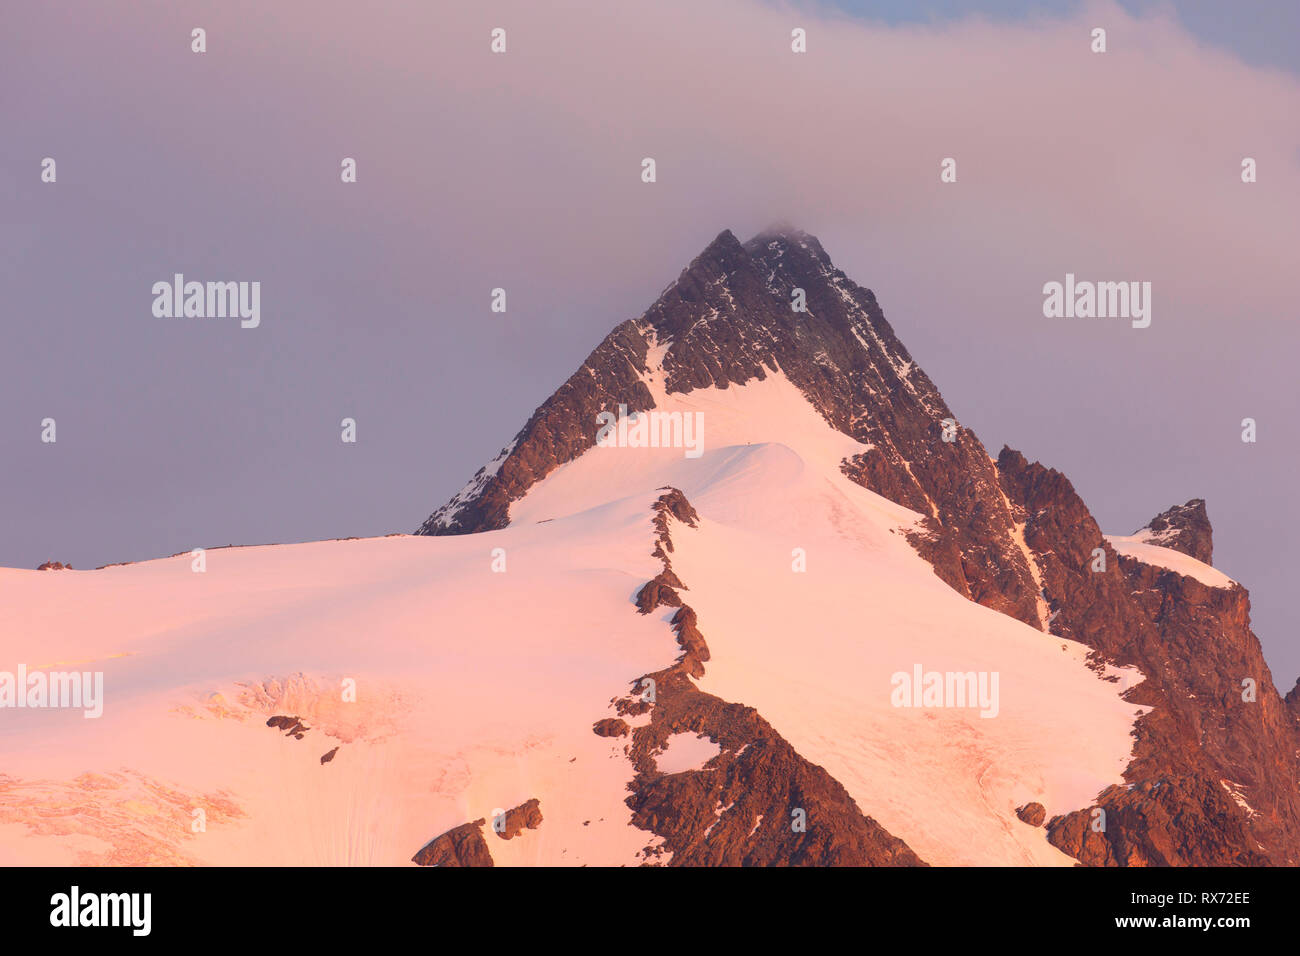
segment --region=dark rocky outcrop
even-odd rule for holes
[[[1271,860],[1253,841],[1247,819],[1220,785],[1200,773],[1142,781],[1130,787],[1112,786],[1098,797],[1096,808],[1055,818],[1048,825],[1050,842],[1088,866],[1122,866],[1265,865]]]
[[[594,722],[593,731],[597,736],[608,737],[622,737],[628,735],[630,728],[624,720],[617,718],[605,718]]]
[[[662,837],[662,845],[647,852],[649,861],[668,851],[672,866],[725,865],[837,865],[860,866],[924,865],[906,844],[863,813],[848,793],[827,771],[803,758],[755,709],[699,691],[685,674],[671,669],[654,674],[657,698],[650,723],[635,730],[630,754],[637,771],[627,803],[634,811],[633,823]],[[652,757],[675,733],[709,735],[723,750],[704,769],[678,774],[662,774],[656,768]]]
[[[277,715],[270,718],[265,722],[267,726],[283,730],[287,736],[292,736],[300,741],[310,729],[296,716]]]
[[[1046,809],[1042,804],[1035,802],[1030,802],[1016,809],[1016,814],[1020,820],[1034,827],[1042,826],[1046,818]]]
[[[672,571],[668,570],[658,575],[644,586],[638,593],[636,600],[639,613],[647,614],[657,607],[662,606],[681,607],[682,601],[676,590],[684,586]]]
[[[543,821],[540,809],[540,801],[535,797],[518,806],[505,812],[500,829],[493,828],[496,835],[502,839],[509,840],[517,836],[525,829],[537,829]]]
[[[1204,499],[1194,499],[1181,506],[1175,506],[1158,515],[1142,528],[1135,531],[1134,535],[1149,543],[1177,550],[1207,564],[1212,564],[1212,531]]]
[[[485,820],[479,819],[447,831],[432,840],[416,853],[412,860],[420,866],[490,867],[494,864],[482,832]]]
[[[55,561],[46,562],[38,566],[37,570],[41,571],[50,570],[71,570],[73,569],[71,565]]]
[[[1298,679],[1284,699],[1284,703],[1293,720],[1300,724],[1300,679]]]
[[[331,762],[337,754],[339,747],[336,746],[332,749],[320,757],[320,761],[321,765]]]

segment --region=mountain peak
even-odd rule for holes
[[[1111,664],[1141,678],[1124,699],[1151,709],[1134,727],[1125,787],[1110,787],[1095,799],[1115,824],[1102,833],[1091,827],[1093,806],[1055,815],[1045,823],[1049,843],[1086,864],[1127,865],[1295,863],[1300,857],[1300,798],[1295,787],[1299,741],[1289,717],[1300,712],[1300,689],[1283,701],[1273,686],[1249,622],[1245,589],[1209,584],[1140,560],[1096,561],[1115,552],[1068,477],[1006,446],[995,462],[972,430],[962,425],[891,329],[873,293],[837,269],[814,236],[779,226],[742,243],[724,229],[640,318],[619,324],[532,417],[502,453],[421,526],[420,534],[440,535],[504,529],[516,514],[521,523],[590,513],[603,494],[670,486],[688,494],[749,445],[798,444],[802,430],[813,426],[827,443],[811,450],[825,476],[842,477],[907,510],[905,521],[892,527],[955,593],[1052,636],[1047,645],[1077,641],[1097,675],[1116,680]],[[681,443],[646,419],[648,444],[638,437],[615,463],[593,451],[600,420],[653,409],[664,412],[658,420],[700,420],[693,456],[674,451]],[[1138,535],[1209,563],[1212,535],[1203,499],[1195,499],[1157,515]],[[1261,674],[1258,703],[1239,709],[1232,691],[1243,674]],[[832,504],[834,533],[857,540],[862,529],[837,497]],[[752,471],[778,475],[788,455],[763,460]],[[644,593],[653,606],[670,578]],[[821,433],[821,421],[852,441]],[[774,522],[789,519],[780,510],[766,512]]]
[[[652,377],[668,394],[743,385],[778,372],[796,386],[833,427],[860,440],[889,446],[889,417],[906,419],[914,441],[948,413],[940,395],[895,336],[873,295],[835,268],[815,237],[785,226],[759,235],[742,245],[730,229],[722,230],[638,319],[618,325],[553,396],[540,406],[513,442],[458,495],[428,519],[420,529],[425,534],[463,533],[500,528],[509,523],[509,504],[552,471],[595,445],[597,414],[614,410],[643,411],[656,407],[648,384]]]
[[[1147,543],[1172,549],[1188,555],[1206,564],[1212,564],[1212,528],[1203,499],[1192,499],[1182,505],[1176,505],[1156,516],[1143,527],[1134,532],[1134,536],[1139,536]]]
[[[801,229],[787,222],[781,221],[770,225],[755,235],[750,241],[752,243],[775,239],[782,239],[793,242],[797,242],[816,238]]]
[[[821,274],[828,275],[837,271],[819,240],[813,235],[788,225],[776,225],[762,231],[744,244],[745,251],[768,265],[774,265],[787,256],[791,256],[791,261],[801,261]]]
[[[702,260],[708,261],[729,258],[743,252],[743,247],[740,241],[730,229],[723,229],[692,261],[692,265]]]
[[[769,229],[741,245],[730,230],[723,230],[639,318],[617,326],[567,381],[535,413],[510,445],[418,529],[420,534],[459,534],[504,528],[510,523],[510,507],[552,472],[595,447],[600,415],[647,411],[674,396],[709,389],[727,389],[778,376],[793,386],[824,421],[860,444],[861,450],[838,465],[852,480],[922,515],[926,530],[916,536],[916,545],[942,578],[962,594],[1041,629],[1046,619],[1027,558],[1014,540],[1014,521],[1000,493],[998,472],[972,430],[960,428],[936,387],[895,335],[873,293],[836,268],[816,238],[786,225]]]

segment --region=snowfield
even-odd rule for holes
[[[463,537],[393,537],[208,551],[206,572],[194,573],[189,555],[89,572],[0,570],[0,670],[42,667],[103,671],[106,697],[102,719],[62,710],[0,710],[0,863],[403,864],[430,839],[453,827],[538,798],[544,822],[508,842],[484,831],[496,864],[629,865],[658,838],[629,824],[627,738],[599,738],[591,730],[638,676],[668,665],[680,653],[662,614],[638,615],[633,597],[662,568],[652,552],[651,504],[665,484],[680,488],[701,515],[697,529],[672,521],[673,561],[712,653],[701,689],[755,707],[799,752],[842,782],[861,808],[931,864],[1071,865],[1072,861],[1014,815],[1016,806],[1038,800],[1050,816],[1087,806],[1102,788],[1121,781],[1139,708],[1119,698],[1141,675],[1113,669],[1105,681],[1085,666],[1085,650],[961,598],[939,580],[899,533],[919,517],[845,479],[838,462],[863,447],[830,428],[782,375],[745,386],[666,397],[657,373],[647,378],[661,411],[703,412],[704,455],[691,460],[679,448],[596,448],[558,469],[513,506],[507,530]],[[899,708],[891,705],[891,676],[920,664],[926,671],[999,673],[999,715],[988,720],[971,708]],[[691,772],[718,751],[715,744],[680,734],[657,759],[664,772]],[[299,716],[309,729],[301,741],[265,724],[270,715]]]
[[[700,689],[756,707],[799,752],[843,783],[862,809],[933,865],[1073,865],[1075,861],[1047,843],[1044,830],[1024,825],[1013,811],[1028,801],[1041,802],[1050,816],[1088,806],[1100,790],[1121,780],[1132,754],[1132,723],[1144,709],[1120,700],[1120,694],[1143,679],[1136,670],[1110,668],[1104,681],[1085,666],[1085,646],[1049,635],[960,597],[940,580],[899,533],[920,517],[846,479],[837,464],[864,447],[828,426],[791,383],[778,374],[746,386],[670,395],[649,381],[659,411],[704,412],[705,453],[692,461],[677,449],[598,448],[562,467],[511,509],[512,521],[538,521],[572,512],[595,498],[669,485],[680,488],[702,516],[698,530],[672,522],[673,567],[689,589],[682,598],[694,608],[712,653]],[[917,664],[928,671],[999,672],[1000,714],[986,720],[974,709],[892,707],[890,677]],[[807,571],[792,571],[796,548],[803,550]]]
[[[1106,535],[1106,539],[1117,553],[1131,557],[1143,563],[1173,571],[1179,574],[1193,578],[1210,587],[1230,588],[1236,585],[1235,581],[1212,566],[1179,551],[1149,543],[1142,531],[1136,535],[1128,536]]]
[[[630,827],[624,789],[633,772],[619,744],[591,733],[634,677],[672,661],[678,649],[666,626],[635,614],[629,597],[660,568],[651,556],[648,502],[628,502],[576,519],[463,538],[398,537],[208,551],[206,573],[193,573],[189,556],[85,572],[0,570],[0,670],[14,671],[19,663],[104,671],[105,705],[98,721],[69,710],[0,710],[0,863],[405,864],[426,842],[451,827],[539,798],[545,823],[509,841],[487,834],[496,863],[630,864],[652,835]],[[270,715],[297,715],[311,728],[300,741],[264,724]],[[492,573],[492,548],[506,549],[507,571]],[[343,680],[355,680],[356,703],[343,701]],[[206,831],[194,833],[195,809],[205,812]],[[319,758],[336,745],[341,749],[327,765]]]

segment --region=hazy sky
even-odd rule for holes
[[[1119,0],[1119,8],[1136,15],[1158,12],[1176,19],[1187,31],[1207,44],[1227,48],[1246,62],[1300,72],[1296,40],[1300,33],[1300,5],[1282,0],[1248,0],[1236,3],[1222,0]],[[827,0],[826,6],[887,23],[934,22],[976,15],[1003,21],[1023,20],[1036,16],[1070,16],[1092,8],[1081,0]]]
[[[816,233],[839,266],[876,294],[902,340],[994,455],[1005,442],[1067,474],[1108,531],[1127,534],[1169,505],[1204,496],[1215,528],[1215,564],[1251,588],[1255,626],[1284,691],[1300,672],[1299,613],[1289,601],[1298,528],[1295,288],[1300,265],[1300,85],[1295,58],[1296,4],[1284,0],[1226,19],[1210,3],[842,3],[787,7],[758,0],[474,3],[162,1],[125,4],[38,3],[5,11],[0,37],[0,287],[5,294],[0,360],[0,564],[25,567],[59,559],[83,568],[208,546],[411,531],[494,454],[615,323],[639,314],[717,232],[729,227],[743,239],[778,219]],[[1153,324],[1043,318],[1041,287],[1065,277],[1153,282]],[[151,286],[179,271],[192,279],[261,281],[262,323],[153,317]],[[489,53],[489,30],[507,28],[508,53]],[[957,159],[958,182],[939,184],[939,161]],[[342,157],[356,157],[359,182],[340,183]],[[808,30],[808,53],[790,53],[792,27]],[[507,314],[489,311],[491,288],[507,288]],[[1242,157],[1258,160],[1259,182],[1240,182]],[[341,418],[357,419],[358,443],[339,441]],[[1240,442],[1242,418],[1258,419],[1258,443]],[[1108,53],[1090,53],[1090,31],[1108,30]],[[207,53],[190,53],[191,28],[207,29]],[[40,420],[57,420],[57,444],[40,443]],[[657,159],[658,183],[639,181],[644,156]],[[41,158],[57,160],[57,183],[40,182]]]

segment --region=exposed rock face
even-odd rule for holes
[[[337,754],[339,747],[336,746],[332,749],[320,757],[320,761],[321,765],[331,762]]]
[[[45,562],[36,569],[41,571],[48,570],[54,570],[73,569],[70,564],[65,564],[55,561],[53,562]]]
[[[1019,819],[1031,826],[1037,827],[1042,826],[1046,818],[1046,809],[1042,804],[1035,802],[1030,802],[1016,809],[1016,813]]]
[[[597,736],[608,737],[623,737],[629,734],[630,728],[626,722],[618,718],[607,718],[597,721],[593,726],[593,731]]]
[[[1179,551],[1207,564],[1212,564],[1212,532],[1204,499],[1194,499],[1181,506],[1175,506],[1155,517],[1144,527],[1134,532],[1134,536],[1138,536],[1146,542]]]
[[[632,758],[637,771],[628,803],[634,812],[634,824],[663,837],[662,849],[671,852],[671,865],[847,865],[860,866],[925,865],[906,845],[861,811],[845,789],[821,767],[802,758],[753,708],[727,702],[698,690],[685,674],[670,670],[651,675],[657,683],[657,699],[651,723],[634,731]],[[675,733],[703,733],[718,743],[723,751],[703,769],[674,774],[658,773],[651,756]]]
[[[432,840],[416,853],[412,860],[420,866],[468,867],[493,867],[494,863],[482,831],[487,821],[481,818],[446,831]],[[505,812],[501,830],[495,830],[497,836],[506,840],[514,839],[525,829],[537,829],[543,821],[538,798],[533,798]]]
[[[660,587],[656,589],[657,600],[654,606],[667,605],[679,608],[669,622],[684,653],[674,665],[673,672],[687,674],[697,678],[704,675],[703,663],[709,660],[710,653],[701,633],[696,626],[696,615],[693,609],[683,603],[672,589]],[[669,555],[674,548],[669,530],[669,518],[675,518],[691,528],[696,527],[698,515],[679,489],[669,487],[653,504],[654,547],[651,553],[663,563],[664,571],[652,581],[671,580],[677,582],[677,587],[685,588],[672,569]],[[641,609],[642,599],[647,592],[644,587],[638,596],[638,610],[646,614],[651,608]]]
[[[525,829],[536,829],[541,825],[543,818],[540,809],[540,801],[536,798],[532,798],[521,805],[505,812],[503,823],[503,829],[493,831],[502,839],[509,840],[517,836]]]
[[[310,729],[297,716],[278,715],[270,718],[265,722],[267,726],[283,730],[287,736],[292,736],[300,741]]]
[[[1243,587],[1211,588],[1192,578],[1117,555],[1103,539],[1100,529],[1066,477],[1005,448],[997,461],[1005,490],[1025,525],[1024,538],[1034,553],[1052,612],[1051,633],[1077,640],[1095,649],[1099,660],[1140,669],[1146,680],[1128,693],[1127,700],[1154,708],[1136,722],[1134,759],[1124,775],[1132,788],[1110,788],[1096,804],[1106,811],[1104,832],[1092,831],[1092,807],[1052,820],[1048,825],[1051,842],[1085,862],[1127,865],[1228,865],[1264,862],[1292,864],[1300,860],[1300,810],[1295,781],[1300,778],[1295,717],[1276,690],[1256,637],[1249,629],[1249,598]],[[1105,551],[1105,570],[1094,572],[1094,548]],[[1243,679],[1254,681],[1255,693],[1245,701]]]
[[[492,867],[494,864],[482,833],[485,820],[480,819],[451,829],[437,837],[416,853],[412,860],[420,866],[484,867]]]
[[[637,605],[639,613],[648,614],[656,607],[666,605],[680,608],[682,601],[676,590],[683,587],[681,583],[671,571],[666,571],[647,583],[637,595]]]
[[[1300,679],[1297,679],[1296,683],[1284,698],[1284,702],[1290,714],[1295,721],[1300,725]]]
[[[743,384],[780,370],[833,427],[871,447],[840,466],[852,480],[923,515],[923,528],[909,539],[942,580],[966,597],[1039,629],[1089,645],[1098,672],[1107,664],[1137,668],[1145,678],[1125,699],[1148,710],[1137,722],[1127,787],[1110,788],[1091,806],[1046,821],[1050,841],[1085,863],[1112,865],[1300,863],[1300,763],[1300,681],[1284,700],[1275,687],[1249,623],[1249,597],[1242,587],[1219,588],[1116,554],[1066,477],[1005,448],[995,464],[973,432],[960,426],[936,388],[898,340],[873,295],[836,269],[816,239],[793,230],[761,235],[743,245],[729,232],[722,232],[639,319],[620,324],[468,487],[427,519],[419,534],[449,534],[495,529],[508,525],[510,505],[550,472],[594,446],[601,411],[648,411],[655,402],[642,377],[654,348],[670,393]],[[691,526],[695,515],[681,494],[670,492],[655,506],[656,554],[665,568],[636,595],[638,612],[669,606],[682,654],[673,666],[653,675],[660,693],[651,724],[632,732],[632,752],[639,761],[635,803],[639,822],[663,836],[675,862],[794,862],[907,857],[867,824],[835,781],[818,777],[756,713],[702,694],[688,678],[702,674],[709,655],[702,628],[670,563],[669,515]],[[1196,499],[1160,514],[1138,533],[1142,539],[1210,563],[1213,537],[1203,501]],[[840,813],[843,829],[794,845],[783,832],[760,851],[739,833],[762,813],[756,839],[796,799],[814,802],[809,792]],[[655,773],[648,755],[670,728],[709,734],[724,750],[706,769],[665,778]],[[737,802],[715,822],[709,800],[717,794]],[[620,714],[642,713],[647,705],[629,698]],[[790,309],[801,291],[808,311]]]
[[[1104,818],[1093,811],[1081,811],[1053,819],[1048,825],[1050,842],[1088,866],[1266,865],[1269,856],[1257,851],[1245,819],[1227,792],[1204,775],[1182,775],[1142,781],[1131,788],[1112,787],[1102,792],[1097,803],[1105,813]]]

